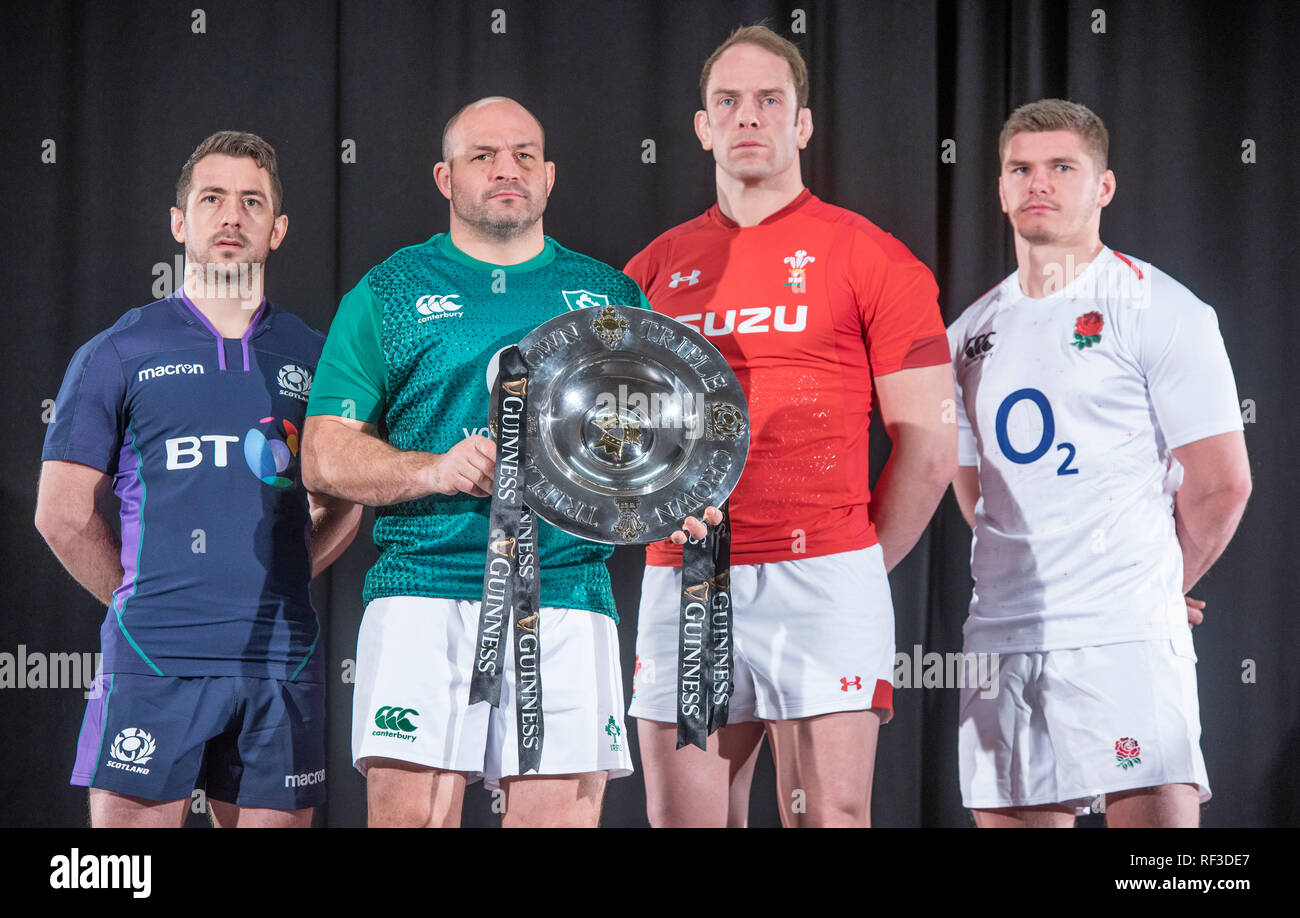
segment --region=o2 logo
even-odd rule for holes
[[[1054,416],[1048,398],[1040,391],[1033,388],[1025,388],[1014,391],[1004,399],[996,412],[995,429],[998,444],[1004,456],[1018,464],[1030,464],[1040,459],[1051,449],[1055,436]],[[1010,442],[1007,426],[1011,410],[1022,401],[1032,402],[1039,410],[1042,418],[1042,432],[1039,442],[1027,452],[1018,451]],[[1063,442],[1056,445],[1056,450],[1066,454],[1057,471],[1057,475],[1067,475],[1078,474],[1079,469],[1069,467],[1075,457],[1075,446],[1071,443]]]
[[[284,440],[268,437],[262,430],[268,427],[275,433],[275,417],[265,417],[259,421],[261,428],[250,428],[244,438],[244,455],[249,468],[263,483],[279,488],[289,487],[292,483],[291,479],[281,476],[296,455],[299,448],[299,434],[295,426],[288,420],[278,421],[283,428]]]

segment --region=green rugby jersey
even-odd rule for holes
[[[502,266],[480,261],[455,248],[448,234],[439,234],[422,244],[402,249],[370,271],[340,302],[312,383],[307,415],[336,415],[376,424],[380,434],[395,448],[443,453],[472,433],[487,434],[490,400],[485,378],[489,361],[499,350],[521,340],[531,329],[567,310],[605,303],[649,307],[636,283],[616,269],[566,249],[547,236],[541,254],[519,265]],[[435,495],[378,509],[373,539],[381,554],[364,581],[364,602],[383,596],[419,596],[480,601],[488,531],[489,498]],[[537,542],[543,606],[587,609],[617,618],[605,563],[613,547],[575,538],[537,518]]]

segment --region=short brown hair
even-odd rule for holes
[[[1012,137],[1023,132],[1072,131],[1080,137],[1089,155],[1093,158],[1099,172],[1107,170],[1108,154],[1108,134],[1103,122],[1093,111],[1081,104],[1065,100],[1050,98],[1026,104],[1016,109],[1005,123],[999,138],[999,163],[1004,158],[1007,145]]]
[[[176,188],[176,207],[184,211],[192,182],[194,165],[208,155],[219,154],[235,157],[247,157],[253,159],[256,164],[267,171],[271,184],[273,214],[278,217],[282,211],[282,187],[278,173],[277,157],[274,149],[267,141],[252,133],[226,130],[214,133],[201,142],[183,166]]]
[[[783,58],[790,66],[799,110],[808,106],[809,90],[808,70],[798,47],[765,25],[759,24],[738,28],[712,53],[703,66],[699,83],[702,107],[708,109],[707,86],[713,66],[721,55],[733,46],[740,44],[752,44]]]

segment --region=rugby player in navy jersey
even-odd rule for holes
[[[71,783],[88,787],[93,826],[179,826],[184,822],[195,786],[204,787],[217,826],[307,826],[324,795],[324,646],[308,593],[309,580],[339,556],[358,530],[360,506],[307,492],[301,483],[298,456],[307,400],[324,337],[264,298],[265,262],[288,232],[274,149],[256,135],[223,130],[202,141],[182,169],[170,229],[187,253],[185,282],[167,298],[130,311],[79,349],[67,370],[46,437],[35,525],[70,574],[109,609],[101,630],[103,665],[81,729]],[[110,487],[120,502],[120,537],[97,508]]]

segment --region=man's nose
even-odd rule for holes
[[[229,225],[238,226],[242,218],[242,200],[235,196],[227,196],[222,205],[219,214],[222,226]]]
[[[761,107],[758,101],[753,99],[746,100],[742,99],[737,106],[736,116],[740,124],[753,127],[757,127],[760,122]]]

